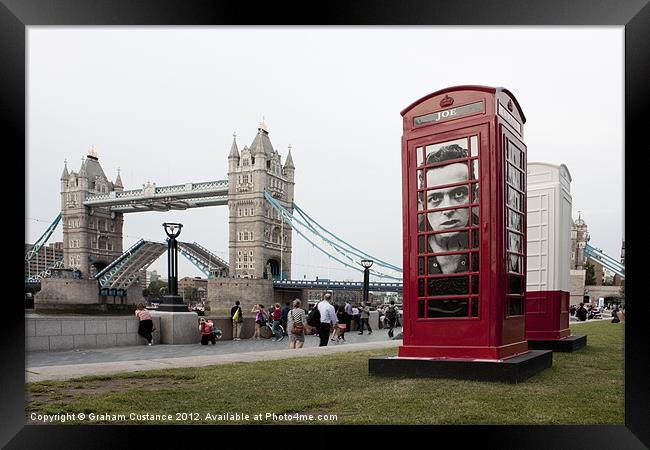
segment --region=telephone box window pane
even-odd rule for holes
[[[416,149],[417,163],[417,167],[419,167],[423,165],[424,161],[424,156],[423,154],[422,147],[417,147]]]
[[[472,287],[472,294],[477,294],[479,293],[478,288],[478,276],[473,276],[471,277]]]
[[[472,252],[472,264],[471,271],[473,272],[477,272],[479,269],[479,254],[476,252]]]
[[[418,257],[418,275],[424,275],[424,266],[425,262],[424,261],[424,257]]]
[[[468,299],[449,299],[447,300],[427,300],[427,317],[431,318],[468,317],[469,301]]]
[[[512,142],[508,141],[508,160],[518,167],[522,167],[522,163],[521,152],[517,147],[512,144]]]
[[[523,287],[522,278],[521,276],[513,275],[508,275],[509,281],[509,291],[507,291],[511,294],[523,294]]]
[[[427,219],[425,214],[418,214],[418,231],[420,232],[431,231],[431,228],[428,220]]]
[[[521,231],[521,214],[515,212],[510,210],[508,210],[508,227],[514,229],[518,231]]]
[[[418,300],[418,318],[424,318],[425,316],[425,300]]]
[[[480,244],[479,235],[479,230],[475,228],[471,230],[472,238],[472,248],[474,249],[478,248]]]
[[[517,273],[521,273],[521,259],[519,255],[513,254],[508,253],[508,271],[510,272]]]
[[[508,200],[507,204],[514,209],[521,211],[523,202],[522,199],[522,194],[521,194],[510,187],[507,188],[508,196]]]
[[[469,244],[469,233],[468,229],[463,231],[451,232],[432,234],[428,235],[428,247],[430,252],[438,253],[460,251],[468,248]],[[454,228],[468,225],[457,225],[452,221],[455,221],[458,215],[453,215],[454,218],[444,221],[444,217],[438,220],[439,227],[445,226]],[[467,218],[467,212],[463,215]],[[445,222],[440,223],[441,220]]]
[[[473,183],[471,186],[471,193],[472,197],[470,201],[473,203],[479,203],[479,183],[477,182],[478,183]],[[477,210],[477,218],[478,216],[478,208]]]
[[[428,296],[462,295],[469,294],[468,277],[464,276],[459,277],[442,277],[430,278],[427,280],[428,288]]]
[[[424,297],[425,295],[424,291],[425,283],[423,278],[419,278],[418,281],[418,297]]]
[[[523,315],[523,303],[521,298],[508,298],[508,315],[510,316],[519,315]]]
[[[443,256],[439,257],[443,260],[439,261],[436,257],[428,257],[427,274],[430,275],[436,275],[446,273],[463,273],[469,271],[468,253],[464,254],[458,254]]]
[[[478,156],[478,141],[477,136],[473,136],[471,137],[470,138],[470,142],[471,156]]]
[[[427,145],[425,150],[426,156],[426,164],[433,164],[439,162],[464,158],[468,157],[468,139],[466,138],[459,139],[435,144]]]
[[[508,163],[507,165],[507,180],[510,185],[520,190],[522,189],[521,177],[521,173]]]
[[[478,317],[478,298],[472,298],[471,301],[471,316],[474,317]]]
[[[425,237],[424,235],[420,235],[419,237],[418,235],[418,253],[420,254],[425,253]]]
[[[474,180],[478,180],[479,174],[479,170],[478,161],[479,160],[475,159],[473,161],[472,159],[470,163],[471,167],[471,179]]]
[[[469,200],[470,189],[468,185],[461,185],[447,188],[431,190],[426,191],[426,209],[434,209],[451,207],[468,204]],[[460,181],[461,180],[455,179],[452,182]]]
[[[417,175],[418,189],[423,189],[425,186],[424,172],[422,169],[418,169],[417,171]]]
[[[515,146],[512,142],[508,141],[508,146],[511,151],[512,151],[513,157],[513,161],[518,167],[523,168],[525,167],[523,153],[519,148]]]
[[[508,245],[507,249],[512,252],[521,253],[521,236],[512,232],[508,231]]]

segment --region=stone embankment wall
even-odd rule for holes
[[[138,345],[144,345],[147,341],[137,334],[139,320],[134,316],[53,316],[27,315],[25,323],[25,351],[52,351]],[[155,344],[160,344],[160,320],[154,317],[153,322],[156,329],[153,334],[153,340]]]

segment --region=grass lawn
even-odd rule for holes
[[[612,324],[608,321],[595,321],[570,325],[574,335],[587,334],[587,347],[573,353],[554,353],[552,367],[518,384],[437,379],[414,379],[377,377],[368,375],[368,357],[396,354],[397,349],[344,353],[319,357],[152,371],[27,384],[27,423],[43,423],[29,419],[32,414],[96,414],[95,420],[65,420],[66,424],[118,423],[175,424],[201,423],[214,424],[304,423],[369,424],[624,424],[624,324]],[[170,414],[172,420],[151,420],[141,417],[130,418],[132,414]],[[298,413],[304,417],[291,420],[267,417],[267,413],[280,416]],[[248,414],[248,419],[227,417],[228,413]],[[303,418],[311,414],[312,420]]]

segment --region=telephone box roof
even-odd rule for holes
[[[461,85],[451,87],[436,91],[417,100],[402,110],[400,114],[403,116],[409,111],[419,104],[430,98],[443,94],[458,91],[480,91],[494,94],[497,92],[504,92],[512,99],[519,112],[524,123],[526,122],[525,116],[516,98],[508,89],[501,87],[495,87],[476,85]]]

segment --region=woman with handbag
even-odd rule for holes
[[[252,308],[251,313],[256,313],[255,320],[255,329],[253,339],[256,340],[260,339],[260,328],[266,324],[267,314],[265,310],[264,305],[260,304],[257,304]]]
[[[290,339],[289,349],[303,348],[305,337],[305,330],[307,323],[307,317],[305,312],[301,307],[301,302],[298,298],[293,301],[293,308],[289,311],[288,318],[287,327]]]

